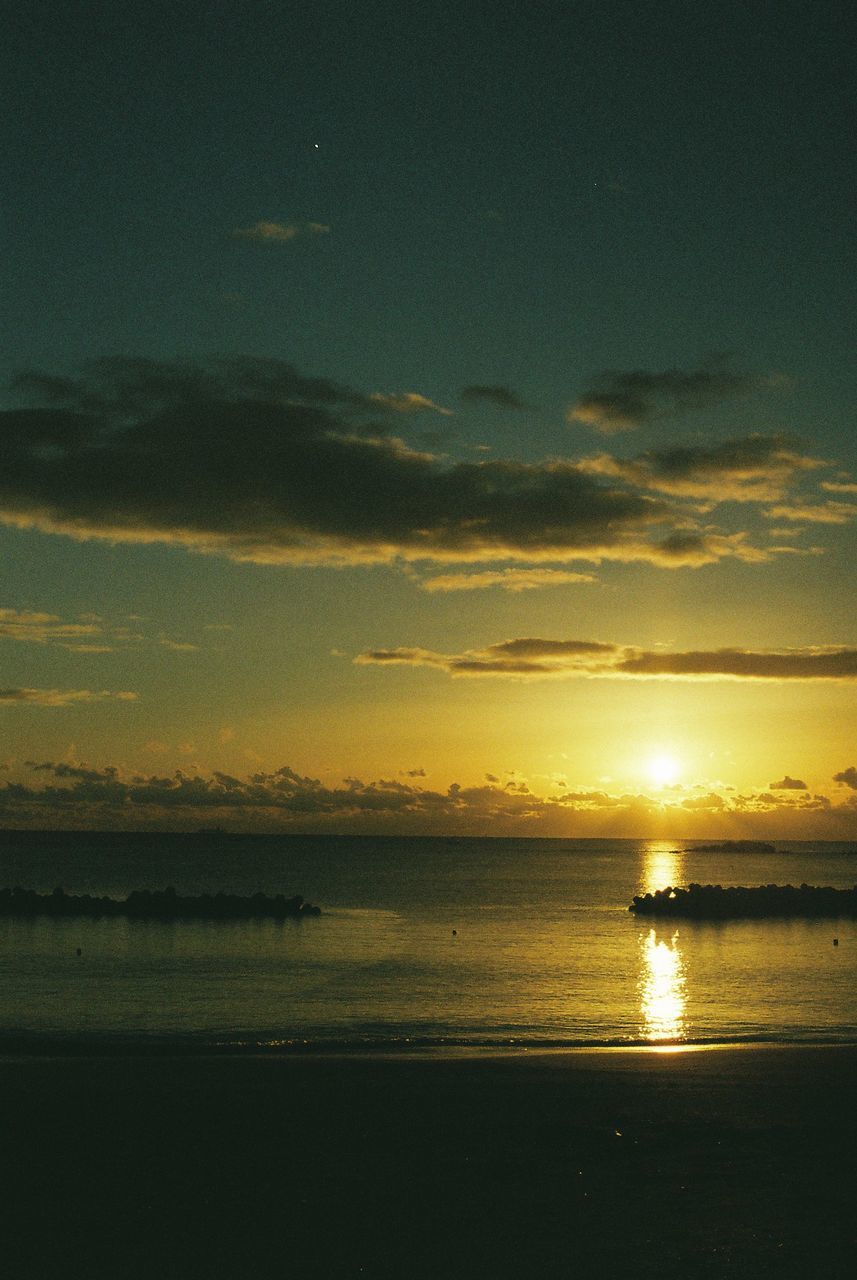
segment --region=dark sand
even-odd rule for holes
[[[753,1048],[662,1055],[641,1052],[557,1053],[433,1059],[186,1058],[6,1059],[0,1063],[2,1122],[2,1255],[7,1275],[21,1277],[327,1277],[475,1277],[632,1276],[851,1277],[857,1265],[857,1111],[855,1089],[856,1048]]]

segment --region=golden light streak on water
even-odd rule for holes
[[[647,842],[643,849],[642,877],[639,893],[654,893],[657,889],[684,884],[685,855],[683,850],[675,848],[671,842],[652,840]]]
[[[678,929],[668,934],[653,928],[640,938],[641,961],[638,983],[642,1035],[652,1043],[680,1040],[684,1034],[685,1002],[685,971],[678,939]],[[684,883],[684,853],[668,842],[650,841],[644,849],[640,893],[646,893]]]
[[[640,1005],[643,1036],[652,1043],[681,1039],[684,1033],[685,995],[685,982],[684,967],[678,943],[678,932],[665,939],[654,928],[641,940],[642,958],[640,989]]]

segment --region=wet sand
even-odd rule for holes
[[[255,1276],[370,1277],[643,1276],[850,1277],[855,1265],[857,1168],[857,1048],[769,1048],[765,1047],[662,1054],[643,1052],[557,1052],[447,1058],[8,1058],[0,1062],[3,1256],[10,1273],[22,1277],[212,1277],[240,1280]]]

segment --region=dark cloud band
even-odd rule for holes
[[[737,649],[679,652],[646,651],[608,643],[530,638],[506,641],[464,654],[447,655],[420,648],[375,649],[359,654],[354,661],[361,665],[403,665],[436,667],[455,676],[557,677],[648,678],[693,680],[704,679],[765,680],[776,681],[803,680],[857,681],[857,649],[824,647],[775,651]]]
[[[472,402],[485,402],[501,408],[519,411],[524,410],[526,406],[516,393],[508,387],[501,385],[487,384],[489,385],[471,385],[463,388],[461,392],[462,400]]]
[[[378,400],[328,379],[307,377],[282,361],[247,359],[222,360],[207,366],[118,359],[94,363],[79,380],[32,373],[18,380],[18,388],[40,404],[4,413],[0,461],[0,519],[11,525],[73,536],[139,543],[163,542],[255,562],[352,564],[404,560],[435,562],[634,560],[673,567],[709,563],[727,556],[753,558],[743,539],[677,529],[688,520],[661,497],[633,491],[562,459],[533,464],[499,459],[450,465],[429,454],[415,451],[387,432],[393,414]]]
[[[218,771],[206,776],[178,771],[170,776],[127,776],[114,766],[99,768],[62,763],[30,761],[26,768],[50,780],[36,784],[7,781],[0,788],[0,814],[5,820],[46,825],[70,820],[108,827],[196,824],[212,814],[273,830],[310,824],[322,829],[382,822],[407,829],[409,824],[430,829],[440,821],[446,829],[489,821],[508,826],[521,822],[528,831],[536,824],[567,823],[569,814],[616,815],[634,822],[663,806],[663,801],[640,795],[571,788],[562,780],[542,792],[521,780],[502,783],[491,773],[483,785],[465,786],[453,782],[444,792],[393,779],[365,782],[353,777],[330,787],[287,766],[241,779]],[[668,803],[674,811],[751,814],[782,810],[832,811],[831,801],[823,795],[758,793],[725,796],[714,790],[675,794]],[[856,799],[850,796],[840,810],[850,814]]]
[[[568,411],[568,420],[583,422],[606,435],[632,429],[652,419],[690,410],[700,410],[732,396],[746,393],[760,387],[782,383],[782,378],[736,372],[725,358],[713,357],[695,369],[685,370],[674,368],[659,372],[644,370],[621,371],[606,370],[595,378]]]

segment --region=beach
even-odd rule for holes
[[[857,1047],[730,1047],[668,1053],[617,1050],[363,1056],[8,1056],[1,1061],[3,1242],[7,1264],[17,1276],[242,1277],[273,1274],[327,1277],[668,1276],[844,1276],[852,1271],[857,1232],[852,1213],[857,1180],[857,1114],[852,1104]]]

